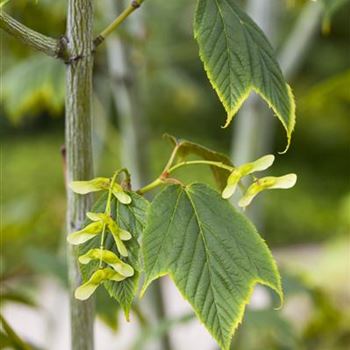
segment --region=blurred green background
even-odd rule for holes
[[[297,125],[291,148],[286,155],[278,156],[272,174],[298,173],[298,185],[293,190],[265,193],[255,204],[259,209],[258,215],[252,211],[260,231],[276,255],[283,272],[287,304],[299,296],[306,296],[312,309],[302,327],[289,314],[268,310],[249,310],[233,344],[234,349],[252,350],[275,349],[346,350],[350,345],[350,245],[350,104],[349,27],[350,5],[348,1],[324,1],[312,36],[308,41],[306,54],[298,59],[298,70],[290,77],[297,104]],[[227,154],[231,152],[234,137],[239,133],[238,115],[229,129],[222,129],[225,113],[205,76],[192,33],[192,19],[195,2],[184,0],[171,1],[149,0],[142,9],[142,13],[120,31],[116,47],[104,46],[96,55],[95,78],[94,146],[96,174],[106,177],[126,162],[136,161],[134,148],[142,157],[137,168],[142,181],[158,176],[172,149],[161,137],[164,132],[197,142]],[[35,298],[36,283],[42,276],[57,278],[65,284],[63,237],[65,206],[63,166],[60,150],[64,142],[64,66],[48,57],[32,52],[1,31],[1,105],[0,109],[2,245],[1,256],[2,303],[17,302],[31,303]],[[65,32],[65,2],[46,0],[33,1],[17,0],[8,2],[4,9],[30,27],[56,37]],[[272,34],[277,51],[283,47],[309,3],[305,1],[279,1],[277,23]],[[284,134],[277,121],[268,124],[273,131],[268,134],[269,152],[276,154],[285,146]],[[117,309],[105,308],[107,302],[103,296],[99,312],[108,325],[116,329]],[[201,180],[214,184],[207,169],[195,168],[182,176],[186,181]],[[119,62],[118,47],[123,51],[129,65],[121,78],[113,73],[111,61]],[[108,23],[111,12],[106,16],[105,3],[96,4],[97,17],[96,33]],[[177,326],[177,322],[168,322],[162,331],[143,330],[156,337]],[[132,110],[123,108],[118,94],[133,104]],[[130,141],[130,131],[135,134]]]

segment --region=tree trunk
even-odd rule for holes
[[[93,177],[91,130],[92,71],[93,67],[92,45],[93,39],[92,35],[93,21],[93,7],[92,0],[68,0],[67,29],[68,50],[72,59],[67,65],[66,86],[66,159],[67,163],[66,180],[68,184],[74,180],[87,180]],[[67,250],[67,256],[69,273],[70,289],[71,323],[71,350],[92,350],[94,346],[93,326],[94,320],[94,299],[82,302],[75,299],[73,293],[77,286],[81,284],[81,278],[75,249],[69,246]],[[67,233],[80,229],[85,221],[85,214],[90,209],[91,198],[87,196],[74,195],[67,185]]]

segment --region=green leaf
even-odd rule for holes
[[[8,341],[14,350],[29,350],[33,349],[27,344],[18,336],[16,332],[8,323],[2,315],[0,315],[0,318],[1,326],[6,334],[7,338],[6,341]]]
[[[27,295],[22,292],[18,291],[14,291],[10,289],[5,291],[0,291],[0,306],[1,308],[1,304],[8,302],[17,303],[25,305],[29,307],[37,307],[38,305]]]
[[[141,269],[140,262],[140,248],[138,240],[143,230],[145,224],[147,211],[149,204],[147,200],[135,193],[130,193],[132,200],[131,204],[127,205],[121,203],[114,198],[112,201],[112,207],[113,217],[121,228],[131,232],[132,239],[124,243],[129,251],[129,257],[121,259],[125,262],[131,265],[135,269],[135,274],[131,277],[126,278],[124,281],[118,282],[110,281],[103,283],[110,296],[116,299],[123,309],[126,317],[128,319],[131,306],[134,298],[137,291]],[[95,260],[86,265],[81,265],[81,270],[83,277],[84,283],[89,279],[93,272],[97,270],[99,262]],[[79,246],[79,255],[85,254],[91,249],[100,247],[100,243],[101,235]],[[115,242],[112,234],[108,233],[105,240],[105,248],[119,255]],[[106,203],[107,196],[103,195],[93,210],[95,212],[104,212]]]
[[[52,60],[44,55],[32,55],[32,56],[16,64],[10,69],[2,74],[2,93],[0,97],[1,102],[11,122],[18,125],[24,118],[29,116],[33,118],[43,112],[48,112],[55,117],[60,114],[64,106],[65,88],[65,79],[64,68],[59,61]]]
[[[115,332],[118,330],[119,324],[119,312],[121,311],[120,304],[115,302],[115,300],[110,297],[106,290],[100,288],[96,291],[95,295],[96,301],[96,313],[105,324],[108,327]]]
[[[1,1],[0,2],[0,9],[10,1],[11,0],[3,0]]]
[[[3,350],[1,349],[6,349],[11,348],[11,344],[12,345],[10,340],[6,334],[4,332],[0,331],[0,349]]]
[[[277,292],[282,300],[283,296],[279,274],[276,265],[268,248],[251,223],[231,206],[228,201],[222,199],[218,193],[205,184],[195,184],[188,186],[173,185],[164,189],[153,201],[150,210],[147,225],[144,232],[142,249],[144,259],[146,278],[142,292],[144,293],[151,281],[168,273],[185,299],[189,301],[198,317],[223,349],[229,349],[231,338],[235,330],[242,319],[245,307],[248,302],[254,287],[257,283],[267,285]]]
[[[267,102],[283,125],[287,133],[288,142],[287,149],[290,143],[291,135],[295,125],[295,104],[291,89],[286,83],[280,68],[275,58],[273,49],[264,34],[251,18],[241,10],[234,0],[198,0],[194,26],[194,34],[199,44],[200,55],[211,84],[216,91],[228,114],[225,128],[229,125],[234,116],[252,91],[256,92]]]
[[[177,153],[181,158],[185,158],[191,154],[196,155],[200,157],[205,160],[220,162],[227,165],[232,166],[233,165],[229,157],[224,154],[215,151],[198,144],[183,139],[179,139],[169,134],[165,134],[164,138],[168,139],[174,146],[178,145],[179,149]],[[217,167],[211,166],[211,169],[221,191],[226,185],[227,178],[229,173],[225,170]]]

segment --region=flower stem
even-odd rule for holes
[[[142,195],[158,187],[164,183],[164,181],[162,179],[158,178],[152,182],[144,187],[138,190],[137,193],[141,195]]]
[[[120,169],[122,170],[117,170],[112,177],[109,189],[108,196],[105,209],[105,214],[110,215],[111,215],[111,209],[112,193],[113,187],[117,178],[119,174],[123,172],[126,173],[126,176],[130,176],[126,169]],[[102,265],[102,254],[104,249],[104,245],[106,229],[106,224],[104,224],[101,236],[100,247],[100,261],[99,266],[101,269]]]
[[[106,225],[104,223],[101,236],[100,249],[100,257],[99,268],[102,268],[102,260],[104,247],[105,233],[106,229]]]
[[[221,162],[210,161],[204,160],[196,160],[194,161],[185,161],[175,165],[168,170],[169,175],[170,174],[176,170],[180,168],[185,166],[196,165],[208,165],[217,167],[232,172],[234,169],[234,167],[223,163]]]
[[[107,201],[105,209],[105,214],[106,214],[110,215],[111,209],[112,192],[113,188],[114,185],[117,177],[124,169],[120,170],[117,170],[114,174],[111,180],[110,186],[109,189]]]

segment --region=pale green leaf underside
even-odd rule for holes
[[[280,278],[277,268],[268,248],[251,223],[241,214],[235,211],[229,203],[221,198],[219,193],[204,184],[194,184],[184,188],[178,185],[172,185],[163,190],[154,200],[150,209],[147,225],[144,232],[142,248],[144,260],[146,277],[143,292],[154,279],[169,274],[185,299],[189,301],[198,316],[223,349],[229,349],[231,338],[236,328],[242,319],[245,307],[256,283],[268,285],[282,297]]]
[[[44,110],[54,114],[60,113],[64,105],[65,87],[65,82],[64,67],[59,63],[43,55],[32,55],[31,57],[20,62],[2,74],[1,78],[3,87],[0,98],[1,102],[11,121],[15,123],[20,123],[25,116],[33,116],[39,114]]]
[[[139,255],[140,248],[138,240],[142,233],[145,224],[147,212],[150,203],[134,192],[130,193],[132,200],[131,205],[126,205],[122,204],[113,198],[112,207],[113,217],[121,228],[130,232],[133,237],[131,240],[124,242],[128,250],[129,254],[128,258],[123,258],[123,260],[134,268],[135,272],[134,276],[128,278],[120,282],[110,281],[103,283],[110,296],[116,299],[123,309],[127,318],[134,298],[137,292],[141,268],[140,263]],[[82,255],[86,253],[91,249],[100,247],[100,241],[101,237],[99,234],[97,237],[87,242],[79,247],[79,254]],[[99,261],[93,261],[86,265],[81,265],[81,269],[84,281],[88,280],[91,275],[98,267]],[[112,235],[108,233],[105,242],[105,248],[113,252],[119,256],[120,255],[117,249]],[[96,205],[94,209],[95,212],[104,212],[106,201],[106,196],[103,196]]]
[[[295,105],[293,96],[290,88],[286,83],[280,68],[274,56],[273,49],[264,34],[251,18],[242,11],[234,0],[198,0],[194,27],[195,37],[199,43],[200,55],[211,83],[216,91],[228,114],[225,127],[229,125],[232,119],[252,91],[256,92],[267,102],[286,129],[289,145],[292,132],[295,125]]]
[[[220,162],[229,166],[233,166],[230,158],[225,155],[193,142],[182,139],[178,139],[172,135],[166,134],[163,136],[170,141],[174,146],[178,144],[179,150],[178,148],[177,155],[183,160],[189,155],[195,155],[200,157],[206,160]],[[216,180],[221,190],[223,190],[227,183],[227,177],[228,175],[227,170],[212,166],[211,169]]]

